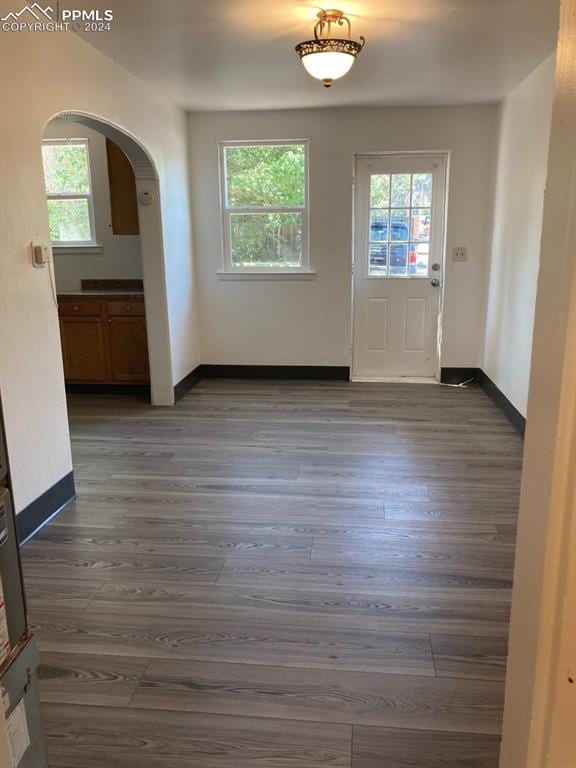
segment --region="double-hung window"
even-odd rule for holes
[[[308,248],[308,201],[307,176],[308,147],[305,141],[272,141],[253,143],[220,143],[221,186],[223,225],[224,271],[251,273],[306,272],[310,270]]]
[[[95,245],[94,219],[88,143],[87,139],[58,139],[44,141],[42,147],[44,169],[51,239],[54,246]]]

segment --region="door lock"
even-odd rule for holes
[[[440,286],[440,280],[435,278],[431,280],[431,285],[436,288]]]
[[[432,271],[436,272],[440,270],[440,264],[438,263],[433,263],[431,269],[432,267]]]

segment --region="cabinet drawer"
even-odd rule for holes
[[[145,308],[143,300],[128,300],[126,301],[107,301],[107,312],[108,316],[145,316]]]
[[[63,316],[85,316],[96,317],[100,316],[102,308],[102,301],[92,300],[80,299],[78,300],[60,300],[58,306],[59,314]]]

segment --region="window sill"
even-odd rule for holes
[[[233,281],[237,280],[241,281],[281,280],[298,280],[312,280],[316,278],[316,271],[292,271],[288,272],[284,271],[256,272],[217,272],[217,279],[226,281],[229,280]]]
[[[53,254],[58,255],[76,253],[81,254],[92,255],[101,254],[103,251],[103,246],[99,244],[73,244],[69,245],[53,245],[52,250]]]

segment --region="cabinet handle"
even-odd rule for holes
[[[108,321],[107,321],[109,324],[112,323],[112,319],[108,319]]]
[[[79,306],[75,306],[73,307],[74,311],[79,311]]]
[[[125,309],[127,311],[131,311],[132,307],[128,306],[126,306]]]

